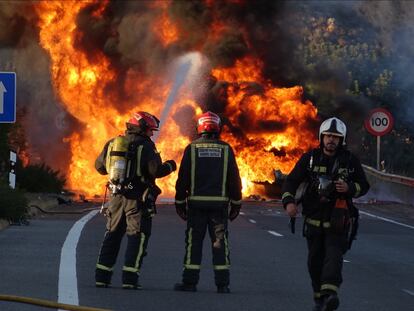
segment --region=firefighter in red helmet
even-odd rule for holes
[[[221,128],[221,122],[219,116],[211,112],[206,112],[198,119],[197,130],[200,137],[188,145],[185,149],[180,168],[176,186],[175,206],[178,215],[187,222],[186,237],[186,252],[184,258],[184,268],[182,276],[182,282],[175,285],[174,289],[180,291],[196,291],[196,286],[198,282],[202,257],[203,240],[207,230],[211,238],[215,279],[218,293],[229,293],[230,276],[229,271],[230,264],[228,242],[228,219],[233,220],[238,216],[241,206],[241,182],[238,168],[233,151],[230,145],[219,139]],[[230,204],[230,212],[227,211]]]
[[[146,112],[136,112],[126,124],[126,130],[125,135],[116,137],[107,142],[95,163],[95,167],[100,174],[104,175],[109,174],[108,188],[111,197],[104,209],[107,220],[106,230],[96,266],[95,278],[97,287],[108,287],[111,282],[112,271],[120,248],[121,240],[126,232],[127,238],[127,244],[122,274],[123,289],[141,289],[138,279],[143,259],[146,254],[146,250],[151,232],[152,218],[155,213],[155,201],[161,190],[155,185],[155,179],[166,176],[176,170],[176,165],[173,159],[163,163],[151,138],[153,131],[159,130],[159,120],[151,114]]]

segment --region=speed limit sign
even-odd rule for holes
[[[371,110],[368,117],[365,121],[365,127],[368,131],[370,133],[375,136],[382,136],[388,133],[392,130],[394,124],[394,120],[392,114],[387,110],[383,108],[378,108]]]

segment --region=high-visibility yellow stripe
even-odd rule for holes
[[[228,197],[214,196],[192,196],[188,197],[189,200],[198,201],[229,201],[229,199]]]
[[[242,202],[242,200],[230,200],[231,203],[236,205],[240,205]]]
[[[187,253],[185,265],[191,265],[191,258],[192,240],[192,228],[190,228],[187,235],[187,244],[188,242],[186,253]]]
[[[131,272],[135,273],[138,272],[138,269],[134,267],[123,266],[123,269],[122,270],[127,272]]]
[[[190,194],[192,195],[194,194],[195,182],[195,162],[196,164],[195,157],[195,145],[191,145],[191,189]]]
[[[224,161],[222,183],[222,196],[224,197],[226,194],[226,187],[227,177],[228,165],[228,161],[229,153],[228,146],[225,146],[224,153]]]
[[[308,218],[306,218],[305,222],[309,224],[314,226],[319,227],[321,226],[321,222],[322,221]],[[323,222],[322,225],[325,228],[330,228],[331,225],[330,222]]]
[[[314,298],[321,298],[321,293],[319,292],[314,292]]]
[[[175,200],[176,205],[177,204],[181,204],[186,203],[186,200]]]
[[[354,195],[354,197],[358,197],[361,191],[361,186],[357,183],[355,181],[354,185],[355,184],[356,191]]]
[[[104,265],[98,263],[96,266],[96,268],[106,271],[113,271],[113,268],[112,267],[108,267]]]
[[[228,270],[230,267],[230,265],[214,265],[214,270]]]
[[[323,227],[326,228],[330,228],[331,226],[330,222],[323,222]]]
[[[141,161],[142,155],[143,145],[141,145],[138,147],[137,154],[137,176],[144,176],[142,175],[141,166]]]
[[[327,167],[323,166],[315,166],[313,169],[314,172],[326,173],[327,171]]]
[[[110,167],[110,154],[113,148],[113,141],[111,141],[108,146],[106,155],[105,164],[106,169],[109,174],[109,171],[108,171]]]
[[[282,200],[286,198],[287,197],[292,196],[290,197],[294,197],[293,194],[292,194],[289,192],[285,192],[284,194],[283,192],[282,199]]]
[[[184,267],[185,269],[194,270],[199,270],[201,269],[201,265],[195,265],[189,264],[185,264]]]
[[[321,222],[320,220],[316,220],[308,218],[306,218],[306,223],[311,224],[311,225],[319,227]]]
[[[96,286],[108,286],[108,283],[102,282],[96,282],[96,284],[95,282]]]
[[[338,288],[339,290],[338,286],[331,284],[324,284],[321,286],[321,290],[331,290],[337,292],[338,292]]]
[[[228,242],[226,234],[224,236],[225,252],[225,260],[226,266],[228,266],[229,268],[230,264],[229,255],[229,251]]]
[[[136,260],[135,267],[138,273],[139,269],[139,263],[141,258],[142,258],[144,250],[145,234],[141,232],[140,234],[141,236],[139,248],[139,251]]]

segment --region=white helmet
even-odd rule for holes
[[[333,117],[324,121],[321,125],[319,131],[319,140],[321,144],[322,142],[322,135],[327,134],[333,135],[336,136],[343,138],[342,143],[343,145],[347,144],[345,143],[346,135],[346,130],[347,132],[346,126],[343,121],[335,117]]]

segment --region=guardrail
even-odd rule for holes
[[[414,178],[411,178],[393,174],[384,173],[366,165],[362,165],[366,174],[368,180],[371,186],[369,192],[362,198],[365,200],[390,201],[402,203],[412,205],[414,206]]]

